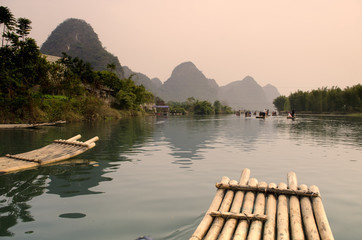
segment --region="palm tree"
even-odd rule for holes
[[[16,31],[23,39],[24,42],[25,40],[25,36],[29,34],[31,29],[30,23],[31,25],[32,21],[26,18],[19,18],[17,22],[18,22],[17,26],[17,30]]]
[[[108,69],[112,72],[116,69],[116,65],[113,63],[109,63],[111,64],[107,64],[107,69]]]
[[[2,39],[2,48],[4,44],[4,38],[6,31],[12,30],[14,25],[15,25],[15,19],[13,15],[8,7],[0,6],[0,25],[3,24]]]

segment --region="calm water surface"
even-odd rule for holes
[[[54,139],[66,139],[80,133],[83,141],[97,135],[100,139],[96,147],[68,162],[61,165],[26,171],[0,177],[0,238],[5,239],[118,239],[132,240],[144,235],[157,239],[188,239],[196,228],[209,206],[216,190],[214,185],[223,175],[238,180],[244,167],[251,169],[251,176],[265,182],[286,182],[288,171],[296,171],[299,184],[316,185],[321,189],[323,201],[335,239],[361,239],[362,232],[362,118],[304,116],[292,121],[282,117],[270,117],[264,120],[233,116],[197,118],[173,117],[163,119],[151,117],[129,119],[112,122],[82,123],[36,129],[0,130],[0,155],[14,154],[35,149],[50,143]]]

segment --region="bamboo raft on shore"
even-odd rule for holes
[[[285,240],[290,239],[301,240],[305,239],[312,240],[332,240],[334,239],[322,202],[318,186],[313,185],[308,188],[304,183],[298,186],[296,174],[290,171],[287,176],[287,184],[281,182],[278,186],[274,183],[259,182],[254,178],[250,178],[250,169],[243,169],[239,182],[223,177],[220,183],[216,184],[217,189],[216,194],[211,204],[204,217],[189,240],[214,239],[245,239],[252,240],[256,239],[273,240]]]
[[[51,164],[74,157],[92,148],[97,144],[94,143],[100,139],[97,136],[92,138],[85,142],[76,141],[81,138],[81,135],[77,135],[73,137],[66,140],[55,140],[50,144],[44,147],[31,151],[14,155],[10,154],[6,154],[4,157],[0,157],[0,174],[5,174],[35,168],[42,166]]]
[[[0,129],[9,129],[26,128],[35,128],[45,126],[52,126],[60,124],[62,124],[66,123],[66,121],[61,120],[54,122],[42,123],[24,124],[0,124]]]

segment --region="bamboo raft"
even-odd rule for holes
[[[35,168],[42,166],[51,164],[74,157],[92,148],[97,144],[94,143],[100,139],[97,136],[92,138],[85,142],[76,141],[81,138],[81,135],[77,135],[73,137],[66,140],[55,140],[50,144],[42,148],[27,152],[13,155],[7,153],[4,157],[0,157],[0,174],[5,174]]]
[[[244,169],[238,182],[227,177],[223,177],[220,183],[216,184],[217,189],[216,194],[209,208],[204,217],[189,240],[214,239],[245,239],[252,240],[257,239],[272,240],[276,239],[281,240],[301,240],[305,239],[312,240],[332,240],[334,239],[322,202],[320,195],[319,188],[314,185],[308,188],[304,183],[298,186],[295,172],[289,172],[287,178],[288,184],[280,183],[278,186],[274,183],[259,182],[254,178],[250,178],[250,169]]]
[[[26,128],[36,128],[46,126],[54,126],[59,124],[63,124],[67,122],[65,121],[60,120],[60,121],[53,122],[49,123],[43,123],[25,124],[0,124],[0,129],[9,129]]]

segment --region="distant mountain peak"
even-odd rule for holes
[[[185,61],[187,62],[184,62],[175,67],[175,69],[180,68],[197,68],[195,64],[194,63],[190,61]]]
[[[194,97],[200,100],[205,100],[214,101],[217,96],[218,86],[215,80],[206,78],[204,74],[196,67],[194,63],[187,61],[189,62],[184,62],[175,67],[170,77],[161,87],[161,92],[164,93],[162,97],[166,100],[185,101],[190,97]]]
[[[249,76],[244,77],[244,79],[242,81],[246,83],[254,84],[258,84],[257,83],[254,78],[248,75]]]
[[[122,67],[119,62],[118,58],[106,51],[98,37],[89,23],[81,19],[69,18],[64,21],[55,28],[47,39],[42,45],[40,51],[45,54],[61,57],[63,52],[73,57],[78,57],[84,61],[90,63],[95,70],[106,70],[108,64],[116,64],[116,72],[122,79],[124,76]]]
[[[273,102],[274,99],[280,96],[280,94],[276,87],[270,84],[268,84],[263,87],[263,91],[264,91],[266,96],[268,100],[268,101]]]
[[[184,75],[187,74],[187,75],[192,74],[198,73],[202,74],[202,72],[197,68],[195,64],[189,61],[188,62],[184,62],[175,67],[172,73],[172,76],[176,76],[180,74]]]

